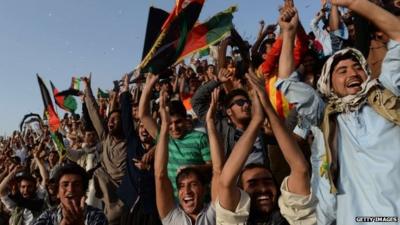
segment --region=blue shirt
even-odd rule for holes
[[[319,200],[317,208],[317,216],[318,224],[330,224],[336,219],[336,224],[364,224],[355,221],[357,216],[400,216],[400,127],[382,117],[367,104],[363,106],[357,111],[349,113],[342,113],[337,116],[338,131],[337,140],[338,161],[340,166],[339,177],[337,182],[338,192],[335,196],[329,192],[329,184],[326,178],[319,176],[319,169],[325,152],[322,133],[317,126],[322,118],[325,104],[319,95],[312,87],[298,81],[298,75],[295,71],[289,78],[277,81],[277,86],[291,103],[295,104],[301,118],[300,128],[311,129],[314,135],[311,160],[313,173],[312,180],[312,187]],[[382,85],[396,95],[400,97],[400,43],[391,40],[388,45],[389,50],[382,65],[382,72],[379,78]]]

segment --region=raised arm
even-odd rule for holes
[[[166,92],[162,91],[160,94],[160,114],[162,122],[161,125],[158,142],[156,147],[154,165],[155,180],[156,192],[156,202],[159,215],[161,219],[165,218],[168,214],[174,207],[174,193],[171,181],[169,180],[167,167],[168,161],[168,134],[170,119],[168,109],[166,105]]]
[[[19,165],[11,168],[10,171],[6,177],[1,181],[0,186],[0,197],[3,197],[7,195],[7,188],[10,182],[15,176],[17,173],[23,170],[23,167]]]
[[[212,92],[211,103],[208,111],[206,116],[207,128],[207,133],[208,133],[210,149],[212,162],[212,168],[213,174],[211,184],[211,195],[212,203],[214,203],[217,197],[219,188],[219,181],[224,162],[224,151],[220,142],[220,137],[217,132],[215,125],[215,116],[219,98],[220,88],[218,87]]]
[[[336,5],[332,5],[331,7],[329,19],[329,25],[330,29],[332,32],[338,30],[339,30],[340,20],[340,16],[338,8]]]
[[[39,157],[40,154],[43,149],[43,142],[42,140],[35,150],[33,154],[34,158],[35,161],[39,169],[40,174],[42,178],[42,182],[41,185],[42,187],[46,187],[46,184],[49,178],[49,174],[45,167],[43,159]]]
[[[220,43],[218,47],[218,55],[216,68],[218,73],[223,67],[224,69],[226,62],[226,51],[228,47],[230,39],[231,38],[224,38]]]
[[[125,74],[123,81],[124,81],[123,85],[121,89],[121,93],[119,101],[120,102],[121,112],[122,126],[124,134],[126,138],[137,138],[132,136],[134,133],[133,121],[132,116],[132,112],[131,95],[129,91],[129,77]]]
[[[389,36],[390,39],[400,42],[400,20],[395,16],[382,8],[367,0],[331,0],[331,3],[334,5],[346,7],[367,19],[375,24],[377,28]]]
[[[156,122],[153,118],[150,111],[150,100],[153,88],[158,79],[158,75],[156,75],[149,73],[147,76],[146,82],[140,99],[139,104],[138,114],[140,119],[144,126],[151,136],[155,139],[157,134],[158,127]]]
[[[290,76],[293,72],[295,68],[295,65],[293,53],[295,36],[299,21],[297,12],[295,8],[291,8],[281,13],[280,17],[279,22],[282,32],[282,36],[283,40],[282,49],[279,61],[279,78],[286,78]]]
[[[185,91],[185,84],[186,84],[185,80],[185,76],[182,76],[180,77],[178,83],[179,81],[179,95],[181,96],[185,94],[186,94]]]
[[[325,12],[321,9],[313,19],[311,20],[310,27],[315,36],[317,40],[320,40],[322,38],[323,34],[323,30],[319,27],[319,23],[324,16],[325,18]]]
[[[91,120],[93,125],[100,140],[104,138],[106,134],[103,121],[101,117],[100,117],[98,104],[97,104],[92,92],[91,85],[91,75],[90,73],[89,77],[84,77],[83,82],[85,87],[84,91],[85,95],[85,101],[87,109],[89,114],[90,120]]]
[[[308,171],[308,165],[306,160],[301,150],[289,131],[284,124],[279,118],[265,93],[263,85],[264,81],[262,78],[258,78],[255,73],[250,70],[247,76],[248,80],[253,88],[256,90],[258,96],[261,101],[264,111],[267,116],[272,129],[281,150],[291,170],[288,180],[288,191],[295,194],[304,195],[308,195],[310,192],[310,179]]]
[[[220,178],[219,197],[220,205],[225,209],[234,212],[239,202],[240,198],[240,191],[237,185],[237,180],[241,170],[249,155],[252,150],[253,146],[260,128],[264,121],[265,116],[262,107],[256,94],[252,94],[252,118],[250,123],[245,131],[236,144],[235,144],[233,149],[223,168]]]

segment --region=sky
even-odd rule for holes
[[[170,12],[175,4],[175,0],[91,0],[0,0],[0,108],[0,135],[8,135],[14,130],[18,129],[19,124],[24,115],[31,112],[42,114],[43,110],[43,105],[36,77],[37,72],[49,86],[50,79],[58,89],[63,90],[69,87],[72,76],[84,76],[92,72],[92,88],[112,89],[112,80],[120,79],[124,73],[129,72],[139,64],[143,46],[149,6],[154,6]],[[251,43],[255,40],[259,27],[258,22],[263,19],[266,24],[276,23],[278,15],[277,9],[284,0],[206,0],[200,16],[201,22],[232,5],[238,5],[238,10],[234,15],[234,24],[241,35]],[[320,6],[320,1],[314,0],[295,0],[301,19],[307,31],[309,22]],[[64,114],[62,110],[58,109],[60,116]]]

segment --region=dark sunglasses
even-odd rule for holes
[[[246,99],[239,99],[234,101],[229,105],[230,106],[227,108],[231,108],[234,104],[235,106],[235,104],[241,107],[245,105],[246,104],[250,105],[252,103],[248,100]]]

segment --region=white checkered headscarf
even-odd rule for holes
[[[353,48],[347,48],[337,52],[328,59],[322,68],[322,72],[317,84],[317,88],[320,93],[329,103],[333,104],[338,112],[349,112],[358,110],[366,101],[367,93],[373,86],[378,85],[378,81],[375,79],[371,79],[368,64],[361,52]],[[331,78],[334,68],[332,68],[333,64],[337,64],[338,58],[342,56],[348,54],[352,54],[353,58],[357,60],[369,78],[363,82],[361,86],[362,90],[357,93],[358,94],[343,96],[345,97],[339,97],[333,90],[331,82]]]

